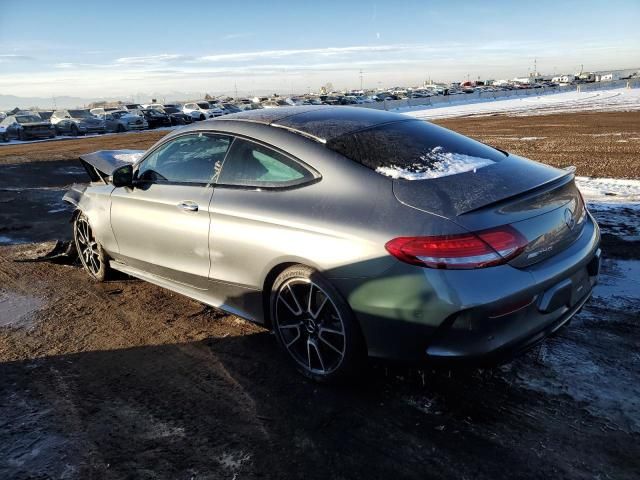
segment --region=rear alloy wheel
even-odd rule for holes
[[[202,113],[199,118],[200,121],[204,121],[206,118]]]
[[[82,212],[76,218],[74,222],[74,241],[78,255],[84,268],[89,274],[93,278],[99,281],[104,281],[107,277],[109,272],[109,268],[107,264],[107,257],[101,245],[96,241],[87,218]]]
[[[300,265],[288,268],[277,277],[271,291],[271,315],[274,331],[280,345],[294,362],[296,366],[304,375],[317,381],[334,381],[352,375],[362,366],[366,357],[363,341],[350,308],[331,284],[312,268]]]

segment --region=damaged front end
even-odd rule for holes
[[[107,151],[99,151],[81,156],[80,160],[90,179],[90,183],[76,184],[72,185],[63,197],[63,201],[75,206],[74,211],[69,222],[73,224],[81,213],[87,218],[95,237],[100,244],[108,250],[117,251],[117,245],[111,229],[110,220],[111,194],[115,187],[113,183],[113,173],[121,167],[133,164],[142,157],[145,151],[135,150],[111,150]]]
[[[64,201],[73,205],[77,208],[80,208],[80,202],[87,189],[91,184],[108,185],[111,183],[111,177],[114,171],[123,166],[133,164],[143,156],[145,150],[103,150],[80,156],[79,160],[90,178],[90,184],[73,184],[63,197]]]

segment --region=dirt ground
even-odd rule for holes
[[[559,167],[576,166],[578,175],[595,177],[640,178],[640,112],[594,112],[587,113],[561,114],[513,117],[509,116],[467,117],[438,120],[438,124],[502,149],[528,158]]]
[[[146,148],[160,132],[115,136],[0,147],[0,315],[0,479],[389,479],[512,479],[565,478],[636,479],[640,470],[640,243],[620,233],[619,223],[640,224],[637,210],[619,211],[621,220],[612,223],[610,211],[595,212],[604,230],[602,279],[592,299],[572,323],[540,347],[504,366],[482,370],[454,371],[405,368],[376,364],[357,382],[347,386],[321,386],[305,380],[290,367],[269,331],[149,284],[123,277],[101,284],[92,282],[77,266],[30,261],[52,249],[52,240],[68,238],[68,215],[59,197],[69,184],[83,180],[83,171],[72,159],[82,152],[107,148]],[[584,135],[584,114],[541,117],[458,119],[440,123],[488,141],[485,131],[505,138],[500,146],[536,159],[574,164],[597,153],[609,152],[607,167],[600,176],[637,176],[640,142],[627,142],[636,149],[621,162],[607,136]],[[590,133],[640,131],[637,118],[612,113],[613,128],[594,121]],[[564,157],[553,157],[563,136],[569,139]],[[597,172],[603,167],[597,161],[583,167],[582,174]],[[548,137],[534,144],[513,137]],[[571,125],[556,132],[547,124]]]

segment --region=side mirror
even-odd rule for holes
[[[116,187],[133,187],[133,165],[125,165],[120,167],[113,171],[112,178],[112,184]]]

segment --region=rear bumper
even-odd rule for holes
[[[347,299],[358,319],[372,357],[414,363],[494,363],[510,358],[537,343],[567,323],[586,303],[597,281],[600,263],[599,229],[590,216],[582,234],[571,246],[553,257],[525,269],[520,269],[507,265],[475,270],[438,270],[398,264],[380,278],[365,280],[333,280]]]
[[[598,249],[587,265],[555,284],[534,295],[530,304],[514,312],[492,317],[485,307],[462,312],[444,322],[434,334],[425,350],[425,357],[433,362],[490,364],[508,360],[532,347],[568,323],[589,299],[596,283],[600,266],[600,250]]]

